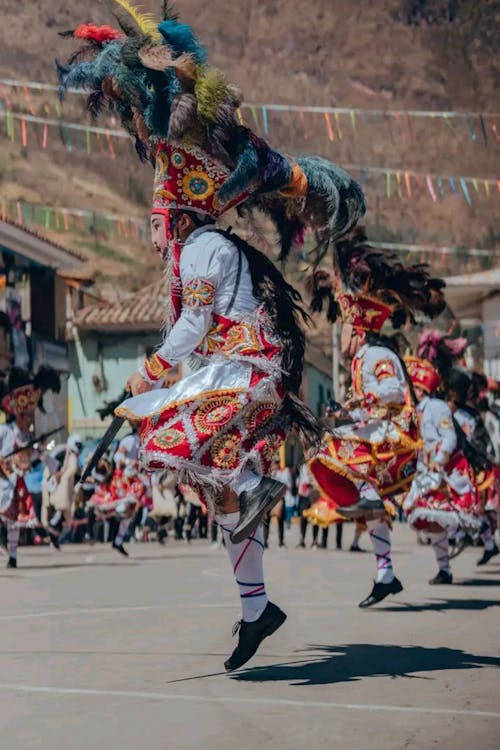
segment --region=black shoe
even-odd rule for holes
[[[56,550],[60,551],[60,544],[59,540],[58,535],[49,532],[50,536],[50,539],[51,543]]]
[[[304,541],[301,541],[297,544],[297,548],[305,548],[305,546],[306,546]]]
[[[396,594],[402,591],[403,587],[400,581],[395,577],[390,583],[375,583],[371,592],[370,595],[359,604],[359,608],[366,608],[381,601],[391,594]]]
[[[256,622],[246,622],[242,620],[237,623],[233,631],[234,635],[239,629],[239,639],[238,644],[230,657],[225,661],[224,666],[227,671],[232,671],[237,669],[244,665],[256,652],[262,641],[267,637],[273,634],[285,621],[287,616],[281,609],[269,601],[264,611]]]
[[[453,580],[452,574],[444,570],[440,570],[435,577],[429,580],[429,584],[433,585],[446,584],[452,584]]]
[[[263,518],[279,501],[284,495],[286,488],[284,484],[276,480],[270,478],[264,477],[256,488],[247,492],[245,491],[240,494],[239,499],[240,517],[237,525],[230,535],[231,541],[236,544],[242,541],[251,535],[256,529]]]
[[[116,544],[114,541],[112,544],[112,548],[116,550],[122,555],[126,557],[128,557],[129,556],[127,551],[124,547],[123,544]]]
[[[7,567],[9,569],[17,569],[17,559],[13,557],[9,557],[6,568]]]
[[[352,544],[349,549],[352,552],[356,552],[363,553],[366,551],[360,547],[360,546],[356,544]]]
[[[350,519],[355,519],[361,517],[372,519],[380,517],[385,514],[385,508],[381,499],[372,500],[361,498],[356,504],[346,507],[341,507],[338,512],[343,516]]]
[[[499,554],[499,549],[495,543],[493,549],[489,550],[485,549],[481,558],[477,561],[477,566],[481,566],[486,564],[490,559]]]

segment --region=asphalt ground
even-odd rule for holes
[[[85,750],[96,748],[111,750],[225,750],[345,748],[349,750],[454,749],[495,749],[500,746],[499,653],[500,556],[481,569],[474,564],[482,551],[470,548],[453,562],[455,581],[451,586],[430,587],[427,580],[436,572],[432,549],[419,546],[407,526],[395,526],[393,563],[406,589],[369,610],[359,610],[357,604],[370,590],[374,566],[373,555],[331,550],[296,549],[297,529],[288,534],[288,549],[277,549],[275,528],[266,557],[267,594],[289,614],[286,624],[264,644],[245,670],[225,675],[222,664],[234,646],[230,628],[239,616],[239,600],[224,550],[212,550],[207,542],[129,545],[130,558],[124,559],[108,546],[64,546],[61,552],[35,548],[20,548],[18,571],[0,569],[0,747],[12,750]],[[346,526],[344,537],[349,544],[352,530]]]

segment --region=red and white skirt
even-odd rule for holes
[[[457,452],[451,457],[442,474],[428,472],[424,465],[419,462],[417,475],[405,501],[404,506],[410,526],[416,530],[425,530],[431,532],[445,530],[454,531],[460,528],[465,530],[476,531],[481,527],[481,510],[475,477],[471,465],[462,453]]]
[[[124,401],[115,412],[119,416],[141,422],[140,432],[141,442],[140,461],[148,471],[172,471],[178,475],[178,481],[191,485],[198,491],[205,502],[214,501],[219,493],[232,482],[247,466],[260,475],[268,475],[273,460],[287,433],[287,423],[279,416],[284,394],[278,376],[257,369],[254,365],[236,361],[216,359],[190,374],[170,388],[148,392]]]

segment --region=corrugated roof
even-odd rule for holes
[[[165,315],[164,302],[166,293],[164,280],[162,279],[123,299],[113,302],[105,302],[88,306],[79,311],[75,318],[75,325],[82,330],[121,331],[139,330],[144,331],[158,331],[162,325]]]

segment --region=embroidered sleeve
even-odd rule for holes
[[[145,360],[144,365],[144,370],[142,374],[144,374],[149,382],[156,382],[163,376],[166,371],[170,369],[171,365],[156,352],[152,356]]]
[[[183,307],[187,307],[193,309],[213,305],[215,297],[215,288],[213,284],[204,278],[198,277],[193,277],[188,282],[183,284],[182,299]]]

